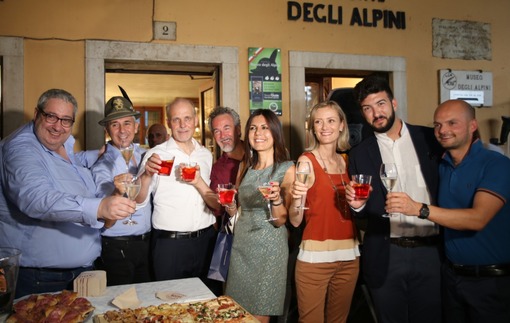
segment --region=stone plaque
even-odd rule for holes
[[[491,25],[487,23],[465,21],[449,20],[434,18],[432,22],[433,40],[433,57],[470,60],[492,60],[491,37]]]

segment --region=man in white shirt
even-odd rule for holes
[[[212,164],[212,153],[197,142],[193,137],[198,120],[193,103],[186,99],[177,99],[167,106],[168,125],[171,130],[172,136],[168,141],[153,148],[146,153],[139,172],[142,182],[142,188],[136,202],[143,204],[150,203],[149,195],[153,194],[153,212],[152,216],[153,234],[153,247],[152,251],[154,272],[156,280],[163,280],[193,277],[200,277],[205,283],[215,242],[216,233],[213,224],[217,221],[209,208],[219,208],[216,195],[209,190],[210,175]],[[188,162],[195,162],[197,166],[196,177],[193,182],[186,182],[181,178],[179,164]],[[174,158],[173,167],[169,176],[162,176],[157,174],[162,160],[169,160]]]
[[[395,114],[398,105],[386,80],[376,76],[369,76],[355,86],[355,94],[363,115],[374,132],[374,136],[369,137],[352,149],[349,155],[349,174],[371,174],[373,190],[364,206],[356,212],[357,217],[367,217],[367,228],[364,238],[361,256],[361,266],[364,279],[370,291],[379,322],[427,323],[441,321],[440,267],[441,257],[438,226],[422,218],[410,217],[400,214],[386,218],[385,205],[387,190],[383,185],[379,175],[379,170],[382,163],[395,163],[397,167],[398,179],[393,191],[406,192],[425,205],[436,203],[438,180],[438,162],[441,152],[441,148],[435,139],[432,128],[411,125],[403,122]]]

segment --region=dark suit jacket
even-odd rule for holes
[[[383,185],[379,175],[379,171],[382,160],[376,137],[371,135],[349,152],[349,174],[365,174],[372,175],[372,185],[373,189],[363,210],[355,215],[359,217],[366,217],[367,225],[362,247],[361,266],[364,280],[370,288],[376,288],[382,285],[386,277],[389,263],[390,229],[389,219],[380,216],[386,212],[384,208],[387,191]],[[438,181],[438,164],[443,150],[435,138],[432,128],[406,124],[412,139],[426,184],[429,190],[432,204],[436,204]]]

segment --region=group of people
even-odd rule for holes
[[[450,100],[439,105],[434,114],[434,128],[408,124],[396,116],[398,104],[386,80],[372,74],[356,85],[355,96],[365,119],[374,134],[352,148],[349,144],[348,121],[341,107],[331,100],[317,104],[311,111],[308,119],[310,144],[296,162],[309,164],[311,169],[304,183],[296,175],[296,167],[290,158],[279,119],[270,109],[253,110],[245,126],[242,141],[240,116],[232,109],[218,106],[209,116],[208,125],[223,155],[214,163],[211,152],[192,137],[199,120],[191,101],[178,98],[166,107],[170,136],[162,124],[149,128],[149,151],[136,146],[132,158],[125,161],[121,150],[134,141],[139,114],[127,97],[113,97],[106,103],[103,124],[110,140],[102,151],[74,152],[71,132],[77,109],[76,99],[65,90],[49,90],[40,97],[32,121],[1,141],[0,245],[21,249],[22,255],[16,296],[72,288],[72,280],[82,271],[100,268],[106,270],[109,284],[122,284],[199,276],[215,294],[228,294],[262,322],[269,322],[271,317],[285,314],[288,276],[295,276],[296,296],[300,322],[346,322],[356,286],[360,278],[367,286],[379,322],[510,322],[510,223],[510,159],[482,148],[473,107],[461,100]],[[230,221],[235,233],[226,285],[206,278],[221,218]],[[389,193],[378,176],[381,163],[396,163],[398,174],[396,188]],[[369,199],[355,199],[352,174],[372,175]],[[289,265],[289,226],[303,228],[295,268]],[[221,205],[215,187],[234,182],[238,194],[232,203]],[[126,197],[124,181],[139,181],[141,189],[134,202]],[[183,180],[181,165],[190,162],[196,163],[194,180]],[[163,161],[171,159],[174,165],[170,176],[158,176]],[[360,230],[355,219],[365,219],[367,226]],[[124,225],[124,219],[131,216],[137,225]],[[260,191],[259,186],[270,186],[269,191]]]
[[[386,80],[371,75],[356,85],[354,92],[363,115],[374,132],[374,136],[367,138],[349,152],[349,174],[372,174],[372,193],[363,205],[354,205],[354,190],[349,185],[347,197],[356,216],[367,219],[361,259],[362,274],[371,296],[379,322],[510,322],[510,249],[506,248],[510,241],[510,206],[507,202],[510,197],[510,160],[503,155],[483,148],[473,107],[461,100],[449,100],[440,104],[434,112],[433,128],[409,125],[395,116],[398,105]],[[395,163],[397,168],[398,178],[393,192],[388,192],[378,175],[381,163]]]

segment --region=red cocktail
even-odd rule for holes
[[[354,191],[355,189],[355,199],[358,200],[367,199],[369,195],[370,185],[371,184],[357,184],[357,183],[353,185]]]
[[[226,189],[227,190],[219,190],[218,192],[220,203],[221,204],[223,205],[230,204],[232,203],[235,195],[235,190],[231,189],[230,190]]]
[[[159,175],[164,176],[169,176],[171,173],[173,167],[174,161],[174,159],[170,159],[172,160],[162,160],[162,161],[160,165],[161,167],[158,173]]]
[[[363,200],[368,198],[369,196],[371,180],[372,176],[371,175],[359,174],[355,174],[357,175],[352,175],[353,186],[355,193],[355,200]]]
[[[186,164],[182,166],[182,173],[181,175],[183,180],[188,181],[192,181],[195,177],[196,171],[195,164]]]

